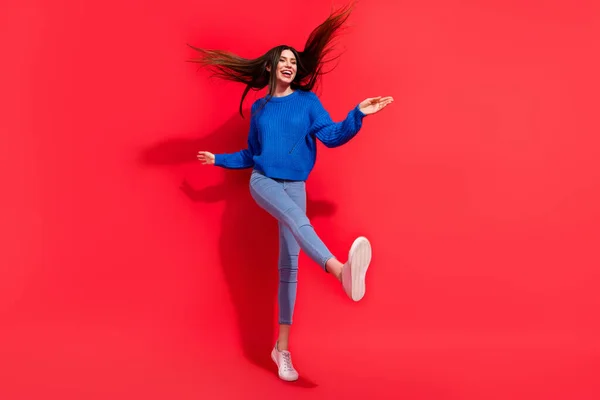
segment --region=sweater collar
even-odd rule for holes
[[[281,102],[289,100],[293,98],[298,94],[299,90],[297,89],[291,93],[287,95],[283,96],[276,97],[269,95],[266,96],[266,99],[270,102]]]

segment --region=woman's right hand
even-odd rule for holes
[[[203,164],[208,165],[213,165],[215,162],[215,155],[209,152],[205,151],[199,151],[197,155],[198,160],[202,162]]]

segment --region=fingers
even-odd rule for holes
[[[392,102],[393,102],[393,97],[391,96],[384,96],[386,97],[380,96],[376,96],[378,97],[367,98],[363,103],[374,105],[382,106],[387,105]]]
[[[205,151],[199,151],[196,158],[204,164],[210,164],[214,163],[215,157],[212,153]]]
[[[379,96],[371,98],[368,100],[375,100],[382,101],[393,100],[393,97],[391,96]]]
[[[379,103],[385,102],[389,102],[393,101],[393,97],[391,96],[381,97],[381,96],[377,98]]]
[[[393,98],[389,97],[385,99],[387,100],[382,100],[374,105],[376,108],[374,112],[375,113],[382,111],[382,110],[393,102]]]
[[[381,100],[379,103],[380,107],[383,108],[390,104],[394,101],[392,97],[390,96],[382,99]]]

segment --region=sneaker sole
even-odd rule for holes
[[[366,291],[366,274],[372,258],[372,250],[371,245],[368,239],[364,237],[359,237],[354,242],[349,253],[352,283],[352,300],[357,301],[361,300],[364,296]]]

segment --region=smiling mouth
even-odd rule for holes
[[[288,77],[292,77],[292,72],[290,71],[285,70],[287,71],[283,71],[280,73],[284,76]]]

